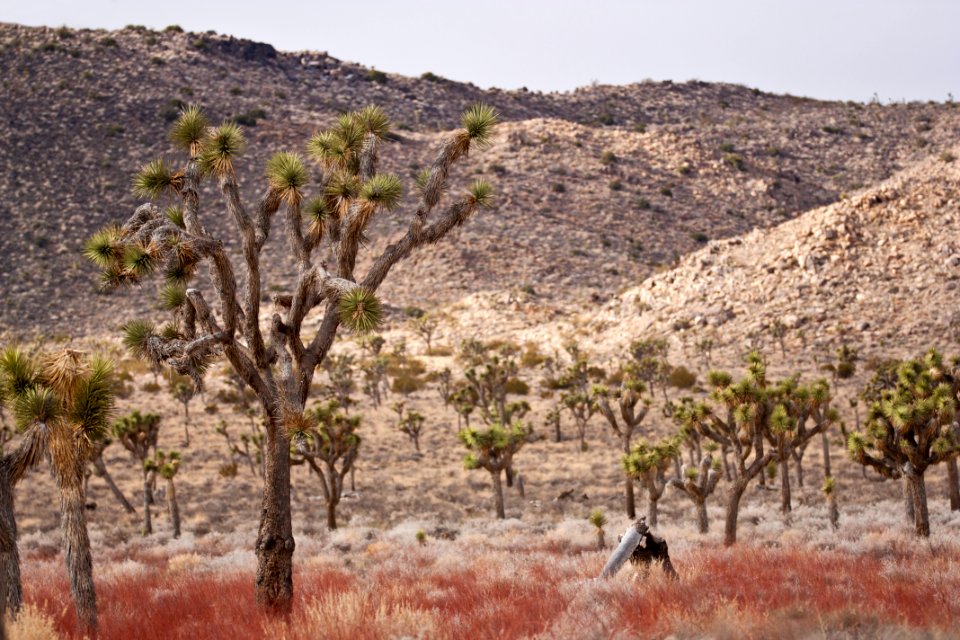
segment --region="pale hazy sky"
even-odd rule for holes
[[[0,21],[34,25],[111,28],[139,23],[159,30],[172,23],[194,31],[211,30],[267,42],[282,50],[316,50],[391,72],[418,75],[425,71],[487,87],[565,90],[595,82],[620,84],[650,79],[728,81],[775,92],[835,99],[869,100],[875,93],[883,100],[945,100],[950,92],[960,98],[960,0],[658,0],[552,0],[448,0],[354,0],[302,2],[287,0],[180,1],[148,2],[112,0],[4,0],[0,5]]]

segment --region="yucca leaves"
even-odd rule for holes
[[[172,188],[175,184],[173,171],[161,157],[145,165],[135,177],[133,181],[133,192],[135,196],[145,199],[154,199],[158,198],[168,189]]]
[[[327,163],[342,157],[342,145],[335,134],[331,131],[323,131],[313,135],[307,143],[306,147],[307,155],[322,163]]]
[[[198,149],[206,134],[209,124],[208,120],[199,105],[189,105],[181,111],[180,115],[170,131],[170,140],[178,147],[189,152],[191,156],[196,155]]]
[[[144,277],[152,273],[156,265],[156,261],[149,248],[138,244],[125,245],[122,262],[125,269],[132,275],[138,278]]]
[[[482,148],[491,142],[493,131],[498,122],[498,114],[494,108],[481,102],[468,108],[461,116],[461,123],[473,143]]]
[[[362,185],[360,191],[360,198],[371,204],[387,210],[393,210],[399,203],[403,192],[401,180],[396,176],[391,174],[376,174]]]
[[[182,207],[176,205],[172,205],[165,210],[165,216],[170,223],[182,229],[185,229],[184,214]]]
[[[381,304],[374,293],[363,287],[357,287],[341,296],[339,302],[339,314],[341,323],[359,333],[367,333],[376,329],[382,320],[382,309]]]
[[[298,154],[287,152],[278,152],[267,162],[266,173],[270,187],[278,193],[283,201],[292,204],[299,202],[302,197],[301,191],[308,181],[308,175],[303,163],[302,157]]]
[[[366,133],[372,134],[381,139],[385,138],[389,132],[390,123],[388,118],[382,109],[377,106],[371,105],[364,108],[354,114],[355,120]]]
[[[59,402],[53,391],[45,387],[36,386],[28,389],[23,393],[16,397],[13,404],[13,412],[17,426],[21,431],[36,423],[49,423],[60,415]]]
[[[486,180],[482,178],[478,178],[469,186],[468,193],[470,202],[482,208],[489,208],[493,203],[493,189],[491,184]]]
[[[233,160],[241,155],[245,148],[245,140],[240,126],[232,122],[227,122],[212,130],[204,140],[200,149],[199,162],[202,171],[212,173],[219,176],[232,174],[234,170]]]
[[[186,288],[178,283],[168,283],[161,289],[160,294],[161,307],[166,310],[173,311],[180,308],[186,301]]]
[[[108,226],[94,233],[85,244],[83,255],[90,260],[100,268],[105,269],[116,263],[123,255],[123,245],[120,237],[121,231],[117,226]]]
[[[114,398],[111,386],[112,366],[105,358],[94,358],[90,364],[88,374],[80,379],[75,392],[68,416],[71,423],[79,427],[88,440],[95,440],[102,436],[106,433],[114,408]]]
[[[149,353],[148,343],[149,339],[154,336],[154,325],[146,321],[137,320],[126,323],[122,328],[124,334],[122,341],[125,347],[134,357],[144,359]]]
[[[12,400],[23,394],[37,384],[37,370],[33,363],[19,347],[7,347],[0,355],[0,380],[3,399]]]

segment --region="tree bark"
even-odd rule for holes
[[[740,501],[747,485],[740,482],[735,482],[728,488],[725,521],[725,526],[724,545],[731,546],[737,542],[737,524],[739,511]]]
[[[327,514],[327,525],[329,530],[333,530],[337,529],[336,514],[336,504],[332,498],[327,502],[326,516]]]
[[[499,519],[505,519],[505,515],[503,491],[499,470],[491,472],[495,497],[496,517]]]
[[[13,488],[7,466],[3,464],[0,468],[0,534],[0,583],[2,583],[3,596],[0,600],[0,614],[4,613],[15,614],[21,607],[23,598],[19,555],[16,542],[17,534],[14,506],[14,497]]]
[[[292,606],[293,585],[292,572],[292,559],[295,547],[292,529],[290,490],[289,441],[278,419],[271,417],[267,426],[264,450],[264,484],[261,517],[256,545],[256,552],[258,563],[256,578],[256,598],[259,605],[279,613],[289,613]]]
[[[804,488],[804,474],[802,462],[802,456],[799,456],[794,459],[796,467],[796,473],[797,483],[799,488]]]
[[[648,509],[647,522],[650,527],[654,527],[658,525],[658,502],[659,498],[653,498],[648,491],[649,500],[648,498]]]
[[[792,512],[791,492],[789,472],[788,460],[786,457],[779,461],[780,469],[781,491],[781,512],[785,514]]]
[[[702,534],[708,533],[709,529],[709,523],[706,505],[706,500],[699,500],[695,502],[697,516],[698,528],[698,532]]]
[[[152,525],[150,505],[153,501],[152,494],[151,485],[148,472],[144,472],[144,477],[143,481],[144,485],[143,496],[144,518],[142,530],[142,535],[146,536],[152,534]]]
[[[173,538],[179,538],[181,534],[181,528],[180,515],[176,496],[176,492],[173,478],[167,479],[167,496],[169,513],[173,529]]]
[[[629,474],[625,474],[625,507],[627,516],[632,520],[636,518],[635,500],[634,491],[634,484],[633,477]]]
[[[909,480],[905,474],[902,479],[902,487],[904,500],[906,520],[912,523],[915,521],[915,509],[914,500]]]
[[[914,506],[915,519],[914,517],[915,531],[916,535],[923,537],[929,537],[930,533],[929,519],[925,483],[923,474],[915,471],[907,475]]]
[[[946,462],[948,479],[948,493],[951,511],[956,511],[960,510],[960,473],[958,473],[958,464],[956,458],[952,458]]]
[[[835,493],[830,493],[827,497],[829,515],[829,519],[832,527],[835,529],[839,528],[839,518],[840,516],[836,497]]]
[[[830,455],[829,438],[826,430],[820,432],[823,451],[824,473],[824,478],[830,477],[832,476]]]
[[[95,636],[97,629],[97,606],[93,575],[92,559],[85,515],[85,497],[82,490],[82,473],[78,461],[75,461],[76,469],[58,470],[60,486],[61,525],[64,539],[66,564],[71,586],[71,591],[75,604],[79,623],[90,635]]]

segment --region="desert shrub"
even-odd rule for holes
[[[388,78],[387,74],[381,71],[375,69],[371,69],[366,72],[365,78],[367,81],[372,82],[379,84],[385,84],[388,82]]]
[[[696,385],[697,381],[697,376],[683,365],[673,368],[668,377],[668,384],[679,389],[689,389]]]
[[[618,160],[617,154],[610,150],[606,150],[601,153],[600,160],[601,164],[608,166],[615,164]]]

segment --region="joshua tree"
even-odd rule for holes
[[[667,379],[672,367],[667,359],[668,351],[668,344],[666,340],[661,338],[648,338],[632,342],[630,346],[630,352],[633,357],[637,367],[637,375],[647,386],[652,393],[658,385],[663,393],[664,402],[667,402],[666,388]]]
[[[646,386],[637,376],[636,365],[628,364],[624,369],[620,387],[612,391],[600,385],[594,387],[593,394],[600,412],[606,419],[619,439],[623,455],[630,454],[633,436],[647,415],[651,402],[650,397],[644,397]],[[634,495],[633,474],[625,472],[625,507],[628,518],[636,518]],[[617,412],[611,405],[611,399],[617,401]]]
[[[837,413],[829,407],[830,397],[829,386],[825,380],[821,380],[808,387],[799,386],[794,378],[785,381],[768,393],[769,401],[776,403],[769,415],[769,427],[764,434],[776,454],[775,458],[781,474],[781,512],[786,513],[792,512],[789,470],[788,465],[792,457],[798,466],[798,478],[802,479],[802,456],[811,438],[806,424],[812,420],[814,433],[825,434],[831,424],[837,421],[838,417]]]
[[[856,372],[856,364],[859,359],[858,350],[844,343],[837,349],[835,361],[827,363],[821,366],[821,370],[830,373],[833,385],[834,393],[838,393],[839,380],[844,380],[852,378]],[[824,465],[824,478],[832,476],[829,440],[826,430],[821,435]],[[859,423],[859,417],[854,406],[855,414]]]
[[[387,379],[387,368],[388,362],[386,357],[382,355],[375,355],[370,358],[365,360],[361,364],[361,369],[364,378],[363,391],[371,400],[375,407],[379,407],[382,401],[382,396],[388,392],[389,386]]]
[[[773,320],[768,326],[771,336],[776,340],[780,347],[781,351],[781,355],[784,359],[786,356],[785,344],[788,333],[788,327],[778,318]]]
[[[560,406],[555,406],[548,411],[545,420],[545,426],[554,431],[554,441],[558,443],[562,441],[561,422],[561,416],[562,414]]]
[[[639,440],[629,453],[623,456],[622,463],[626,473],[639,480],[647,491],[648,499],[648,510],[647,521],[650,526],[657,526],[658,518],[658,502],[667,486],[666,471],[672,465],[674,460],[679,453],[678,438],[672,437],[663,439],[652,446],[645,440]]]
[[[711,368],[712,358],[712,354],[715,344],[713,337],[705,336],[697,341],[695,344],[695,348],[703,369],[709,370]]]
[[[414,411],[406,411],[405,405],[402,401],[394,404],[393,409],[398,415],[398,430],[405,434],[410,438],[414,445],[416,453],[420,453],[419,440],[420,434],[426,418],[421,413]]]
[[[701,459],[699,467],[683,464],[681,471],[681,478],[673,478],[668,481],[669,486],[687,495],[695,505],[696,509],[699,534],[706,534],[709,530],[709,523],[706,505],[706,500],[713,492],[719,480],[719,460],[715,462],[709,454]]]
[[[79,622],[93,636],[97,629],[97,609],[92,560],[85,513],[86,500],[83,490],[84,471],[89,455],[90,442],[104,433],[113,409],[113,396],[110,365],[102,358],[85,359],[79,351],[65,349],[34,362],[18,349],[9,347],[0,357],[0,375],[3,401],[12,405],[17,427],[24,434],[19,449],[2,458],[2,481],[0,485],[0,546],[3,550],[4,568],[3,582],[7,592],[2,601],[15,606],[19,604],[19,573],[13,514],[12,486],[22,477],[28,467],[35,466],[45,457],[49,460],[59,491],[66,563]]]
[[[509,401],[511,382],[517,379],[518,366],[507,350],[504,350],[491,354],[488,346],[473,342],[470,348],[472,355],[462,352],[461,357],[467,359],[470,365],[464,372],[466,386],[473,392],[464,397],[475,400],[475,406],[485,424],[510,424],[515,420],[523,418],[530,409],[530,405],[525,401]]]
[[[677,418],[684,424],[697,430],[700,434],[733,452],[733,475],[727,493],[725,525],[725,544],[730,545],[736,543],[737,523],[741,498],[752,480],[762,474],[770,462],[779,456],[775,448],[764,453],[763,442],[773,431],[783,434],[787,448],[799,447],[804,440],[817,436],[828,423],[825,419],[809,429],[800,429],[789,413],[790,404],[780,403],[780,395],[789,385],[774,386],[768,385],[765,366],[757,353],[753,351],[748,357],[748,375],[739,382],[734,383],[732,376],[726,373],[714,371],[709,374],[709,383],[714,388],[712,396],[716,409],[704,402],[679,406]]]
[[[505,515],[501,473],[512,466],[513,457],[533,436],[530,429],[517,420],[508,428],[495,423],[482,430],[467,428],[459,432],[460,440],[469,451],[465,459],[465,468],[472,469],[484,468],[490,473],[493,485],[497,518],[504,519]]]
[[[183,406],[184,412],[184,446],[189,446],[190,442],[190,437],[189,430],[190,422],[189,405],[196,394],[196,389],[189,379],[182,376],[176,376],[171,382],[170,387],[172,396]]]
[[[607,520],[602,510],[598,508],[591,512],[587,519],[596,529],[598,551],[605,549],[605,533],[603,527],[607,524]]]
[[[436,315],[432,314],[426,314],[421,316],[411,319],[410,324],[411,329],[423,340],[426,346],[426,355],[432,354],[432,342],[434,335],[439,327],[440,321]]]
[[[295,455],[292,464],[307,464],[320,480],[327,506],[327,525],[330,530],[337,529],[336,510],[342,496],[344,480],[353,467],[357,457],[361,440],[357,434],[360,424],[360,416],[348,416],[341,410],[337,400],[330,400],[306,412],[297,419],[287,418],[292,426],[291,436]]]
[[[135,509],[130,503],[114,481],[106,466],[103,456],[105,450],[113,441],[105,435],[103,435],[91,441],[90,450],[90,462],[93,469],[93,474],[103,479],[106,483],[115,497],[122,506],[126,512],[131,514],[135,513]]]
[[[330,381],[330,392],[334,395],[345,412],[349,412],[349,408],[353,403],[351,396],[355,389],[355,383],[353,379],[355,364],[353,356],[349,354],[339,354],[337,355],[329,355],[323,364]]]
[[[568,410],[573,418],[579,437],[581,451],[587,451],[586,431],[590,418],[597,412],[598,407],[592,387],[593,383],[602,380],[605,376],[601,369],[590,366],[586,354],[582,352],[577,344],[569,344],[566,349],[571,359],[571,363],[556,376],[549,376],[543,383],[549,389],[561,389],[560,405]]]
[[[376,328],[382,311],[375,293],[394,266],[421,247],[436,243],[493,200],[489,182],[478,180],[444,209],[438,206],[447,187],[450,170],[474,148],[489,142],[498,117],[493,109],[480,105],[470,108],[462,118],[463,127],[448,137],[429,169],[418,180],[418,198],[406,233],[364,264],[369,265],[365,274],[355,271],[370,221],[382,212],[398,208],[403,186],[396,176],[377,172],[381,143],[388,139],[389,121],[376,106],[341,116],[332,129],[315,134],[307,144],[307,153],[319,162],[318,176],[312,182],[300,154],[279,152],[267,162],[267,186],[252,215],[242,200],[235,167],[245,145],[240,127],[230,121],[212,129],[199,107],[186,108],[172,129],[172,140],[186,152],[187,162],[178,170],[159,159],[145,166],[134,181],[135,194],[156,200],[169,193],[180,204],[165,215],[152,202],[139,207],[123,226],[106,228],[89,240],[85,254],[103,269],[106,287],[139,282],[157,271],[167,279],[162,303],[173,311],[175,322],[159,330],[147,321],[128,323],[125,342],[136,355],[189,375],[199,388],[207,365],[223,356],[258,397],[266,421],[265,474],[260,527],[256,544],[258,563],[256,583],[257,602],[283,612],[292,604],[292,559],[295,545],[291,521],[288,423],[299,426],[316,369],[325,359],[341,324],[361,332]],[[261,324],[262,256],[274,217],[283,205],[288,250],[296,262],[296,276],[287,293],[274,295],[274,310],[265,327]],[[205,176],[216,179],[227,213],[236,225],[243,257],[242,291],[223,241],[207,232],[200,213],[200,183]],[[194,278],[203,262],[209,266],[215,305]],[[306,340],[301,333],[305,317],[317,308],[322,316],[316,331]],[[318,185],[317,199],[305,200],[311,185]],[[330,263],[313,256],[319,247],[323,256],[332,256]]]
[[[443,370],[430,372],[427,377],[428,381],[435,382],[438,395],[443,402],[445,408],[449,407],[451,399],[452,387],[452,372],[447,366]]]
[[[179,538],[181,533],[180,514],[176,494],[174,479],[180,468],[180,452],[172,451],[168,453],[158,450],[153,457],[145,461],[145,468],[150,473],[159,475],[167,482],[166,493],[168,511],[172,525],[174,538]]]
[[[947,367],[940,353],[932,350],[923,357],[902,363],[898,369],[898,379],[894,388],[881,391],[879,401],[874,401],[869,410],[865,432],[851,433],[848,439],[848,449],[854,461],[872,467],[883,476],[891,478],[904,477],[910,488],[913,504],[915,531],[918,536],[928,537],[930,533],[925,481],[925,472],[929,466],[946,461],[960,453],[960,441],[955,423],[958,383],[954,373]]]
[[[153,496],[152,487],[154,474],[147,462],[151,455],[151,450],[156,451],[161,418],[156,414],[141,414],[138,410],[117,420],[112,427],[113,435],[122,446],[129,451],[142,470],[143,482],[143,501],[144,517],[142,531],[142,535],[148,535],[152,533],[152,524],[150,506],[153,502]]]

